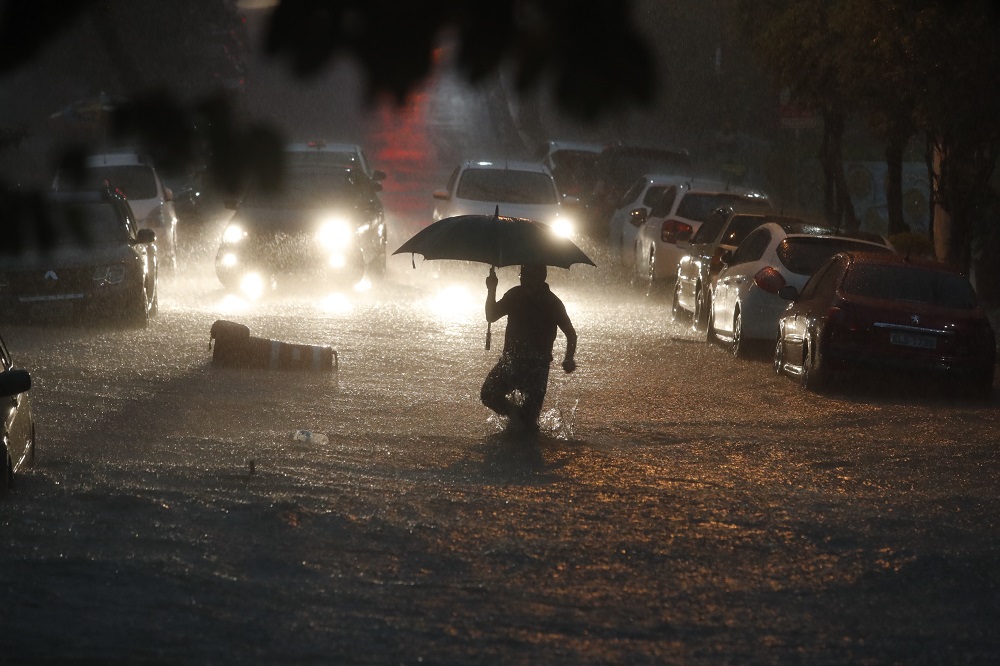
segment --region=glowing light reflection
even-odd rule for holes
[[[449,322],[453,322],[465,320],[483,308],[483,300],[479,297],[473,295],[468,288],[460,285],[449,285],[442,288],[426,300],[428,309],[440,319]]]
[[[326,312],[338,314],[345,314],[353,310],[354,306],[347,296],[341,293],[330,293],[319,301],[319,309]]]

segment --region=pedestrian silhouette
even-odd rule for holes
[[[495,299],[498,280],[493,269],[486,279],[487,293],[485,312],[487,321],[491,323],[505,316],[507,320],[503,350],[498,361],[488,374],[482,386],[481,397],[483,404],[502,416],[508,417],[510,427],[520,426],[529,431],[537,431],[539,417],[546,392],[554,342],[559,328],[566,337],[567,343],[562,368],[569,374],[577,368],[574,358],[577,342],[577,334],[567,314],[564,304],[550,289],[546,281],[547,270],[545,265],[521,265],[520,284],[507,291],[500,300]]]

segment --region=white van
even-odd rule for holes
[[[149,159],[136,152],[115,152],[88,156],[82,178],[77,178],[72,174],[61,172],[57,174],[52,188],[58,192],[100,189],[109,186],[122,192],[128,201],[141,228],[151,228],[155,233],[160,266],[170,272],[176,268],[177,254],[177,218],[174,207],[172,190],[165,185]]]

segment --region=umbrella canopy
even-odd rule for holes
[[[392,254],[414,253],[423,255],[425,259],[450,259],[484,263],[496,267],[527,264],[540,264],[568,269],[574,263],[596,265],[578,246],[568,239],[557,236],[549,226],[532,220],[499,216],[499,207],[494,215],[463,215],[445,218],[431,224],[417,233],[397,249]]]

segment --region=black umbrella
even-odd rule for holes
[[[484,263],[494,267],[529,264],[538,264],[568,269],[574,263],[596,265],[580,248],[569,239],[557,236],[549,226],[529,219],[500,216],[498,206],[495,215],[463,215],[444,218],[431,224],[417,233],[397,249],[392,254],[421,254],[426,259],[450,259]]]
[[[400,246],[393,254],[421,254],[426,259],[446,259],[477,262],[491,265],[491,276],[496,267],[531,264],[568,268],[575,263],[596,265],[572,240],[558,236],[548,225],[527,219],[500,216],[498,205],[494,215],[461,215],[441,219],[421,230]],[[488,324],[486,349],[490,349],[490,329]]]

